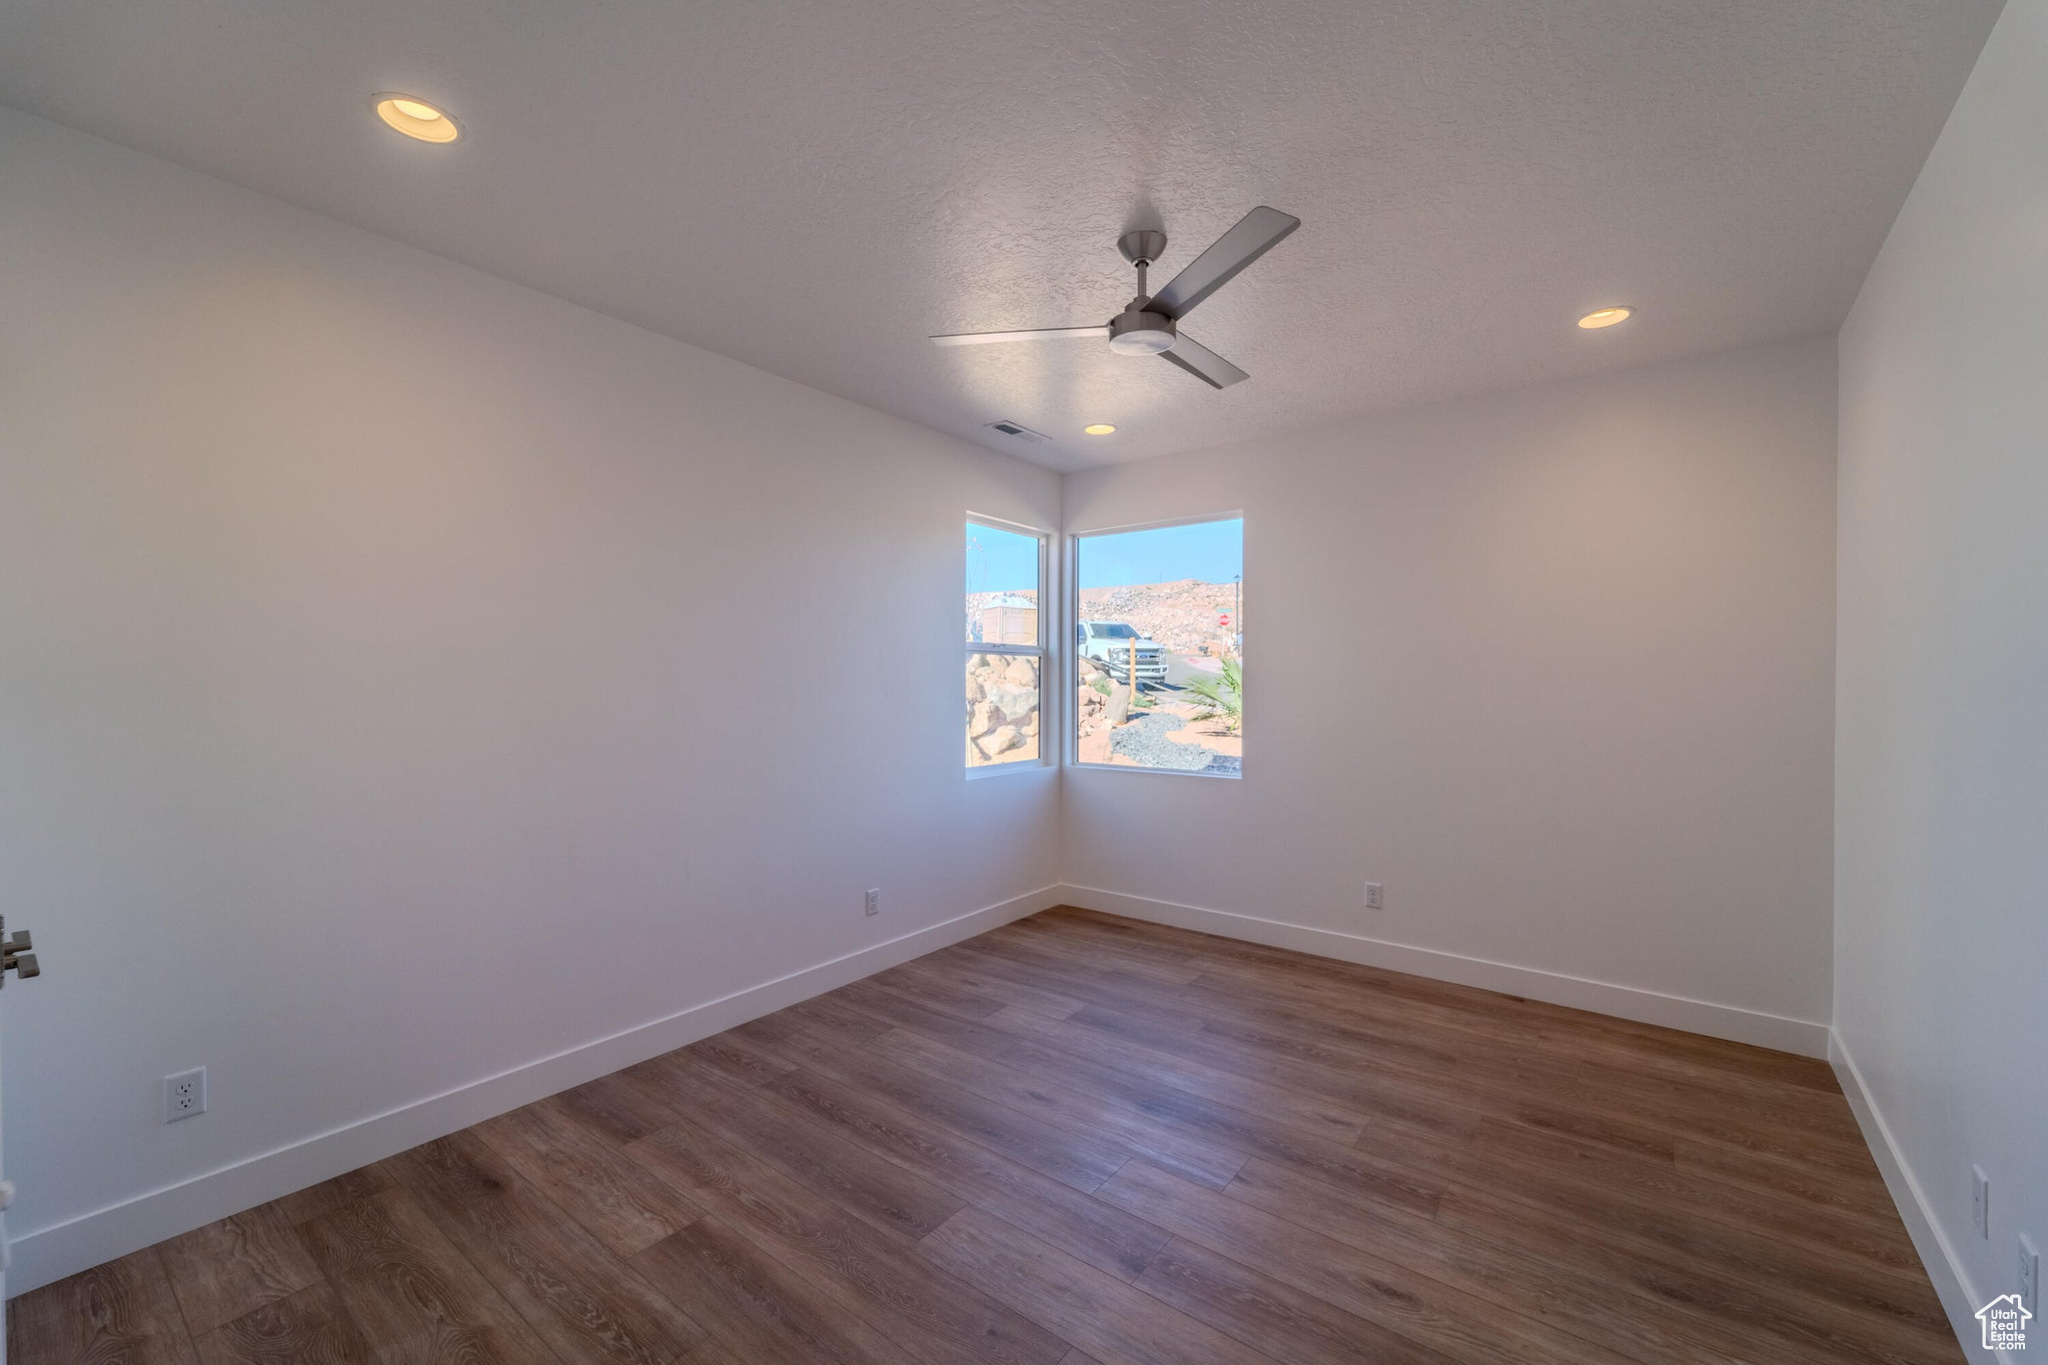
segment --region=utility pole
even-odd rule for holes
[[[1241,572],[1234,576],[1233,622],[1235,629],[1235,637],[1232,643],[1233,653],[1241,655],[1242,617],[1241,599],[1242,577]]]

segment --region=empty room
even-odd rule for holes
[[[782,0],[8,0],[0,24],[0,1365],[2014,1365],[2048,1346],[2039,1294],[2048,1176],[2048,0]]]

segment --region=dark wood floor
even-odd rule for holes
[[[8,1331],[14,1365],[138,1362],[606,1362],[1099,1365],[1517,1362],[1523,1365],[1955,1361],[1961,1353],[1825,1064],[1386,972],[1064,909],[1033,918],[19,1298]]]

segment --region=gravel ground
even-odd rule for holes
[[[1185,771],[1239,772],[1240,759],[1219,754],[1201,746],[1178,742],[1167,737],[1172,732],[1183,728],[1185,721],[1180,716],[1150,711],[1111,733],[1111,751],[1143,766]]]

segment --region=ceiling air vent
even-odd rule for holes
[[[1017,422],[1006,419],[987,424],[989,428],[1001,434],[1033,444],[1049,443],[1050,438]]]

